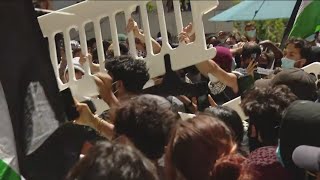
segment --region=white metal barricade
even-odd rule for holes
[[[79,34],[82,53],[87,55],[87,43],[85,29],[86,24],[93,22],[97,46],[98,56],[100,67],[100,71],[105,71],[104,66],[105,59],[102,41],[102,34],[100,24],[101,18],[109,17],[110,27],[115,56],[120,55],[117,29],[115,17],[117,13],[124,12],[127,22],[138,5],[140,7],[143,29],[145,36],[147,55],[144,59],[147,64],[151,78],[165,74],[164,55],[169,54],[171,58],[172,70],[178,70],[193,65],[208,59],[212,59],[215,55],[215,49],[206,49],[204,29],[202,17],[206,13],[214,9],[218,6],[218,0],[202,1],[191,1],[193,20],[193,25],[196,38],[194,42],[187,44],[179,44],[179,47],[172,49],[168,42],[167,31],[162,1],[156,0],[157,13],[159,19],[160,31],[162,35],[162,46],[160,54],[153,54],[151,39],[149,23],[146,6],[149,1],[92,1],[85,1],[57,11],[57,13],[51,13],[38,18],[44,36],[48,38],[50,51],[50,55],[55,74],[57,78],[59,89],[62,90],[69,87],[77,97],[91,96],[98,93],[91,76],[90,67],[87,61],[84,66],[85,74],[82,79],[76,81],[75,76],[74,67],[72,63],[72,50],[70,44],[70,31],[73,27],[78,30]],[[58,63],[55,40],[55,34],[63,32],[69,76],[69,82],[63,84],[59,77]],[[180,5],[180,1],[173,1],[174,5],[174,9],[177,31],[181,31],[183,27]],[[136,57],[136,54],[133,34],[131,31],[128,35],[130,53]],[[99,111],[108,107],[98,107]]]

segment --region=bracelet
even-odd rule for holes
[[[96,126],[96,130],[98,133],[98,134],[102,135],[101,132],[101,125],[103,120],[96,115],[95,116],[95,120],[96,118],[98,122],[97,122]]]

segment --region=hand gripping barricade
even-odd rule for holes
[[[237,111],[241,118],[243,120],[247,119],[247,118],[244,113],[241,107],[240,106],[241,101],[240,97],[238,97],[230,101],[223,104],[223,106],[227,106]],[[313,73],[317,76],[320,75],[320,64],[319,62],[315,62],[302,68],[305,72],[309,73]]]
[[[151,37],[146,5],[150,1],[85,1],[57,11],[57,13],[52,13],[39,17],[39,22],[44,36],[48,38],[51,60],[60,90],[70,87],[74,95],[78,97],[92,96],[94,94],[98,94],[97,90],[93,84],[89,64],[87,61],[84,65],[85,74],[81,80],[75,80],[75,74],[74,67],[72,63],[72,52],[70,44],[70,30],[75,27],[79,32],[81,48],[83,54],[87,54],[87,43],[85,29],[86,24],[93,22],[94,26],[94,31],[97,44],[98,58],[101,72],[105,71],[104,66],[105,59],[102,41],[102,34],[100,24],[101,19],[107,17],[109,18],[113,46],[115,55],[119,57],[120,53],[115,14],[124,11],[126,23],[139,5],[141,15],[146,44],[147,56],[143,59],[147,64],[151,78],[165,74],[165,70],[164,55],[170,55],[171,59],[171,67],[174,71],[196,64],[205,60],[212,59],[216,53],[215,49],[207,49],[206,46],[203,22],[202,18],[204,14],[214,9],[218,6],[218,0],[204,1],[191,1],[193,20],[193,25],[196,38],[194,42],[187,44],[182,43],[176,48],[172,49],[168,42],[167,31],[163,6],[162,1],[155,1],[158,15],[160,30],[162,37],[162,46],[160,54],[154,54],[152,48]],[[63,84],[59,77],[58,64],[55,40],[55,34],[62,32],[64,37],[65,50],[69,74],[69,82]],[[176,24],[178,33],[183,29],[182,18],[179,1],[173,1]],[[134,37],[132,31],[128,35],[130,54],[137,57],[135,49]],[[94,100],[97,107],[97,112],[107,109],[100,100]]]

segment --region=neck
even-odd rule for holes
[[[138,94],[140,93],[129,92],[125,91],[125,92],[118,95],[118,99],[126,99],[132,97],[140,95]]]

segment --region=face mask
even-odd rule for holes
[[[246,30],[246,34],[249,38],[253,38],[256,37],[256,29],[253,30],[247,31]]]
[[[281,63],[281,68],[286,69],[294,68],[295,61],[285,57],[281,59],[282,65]]]

